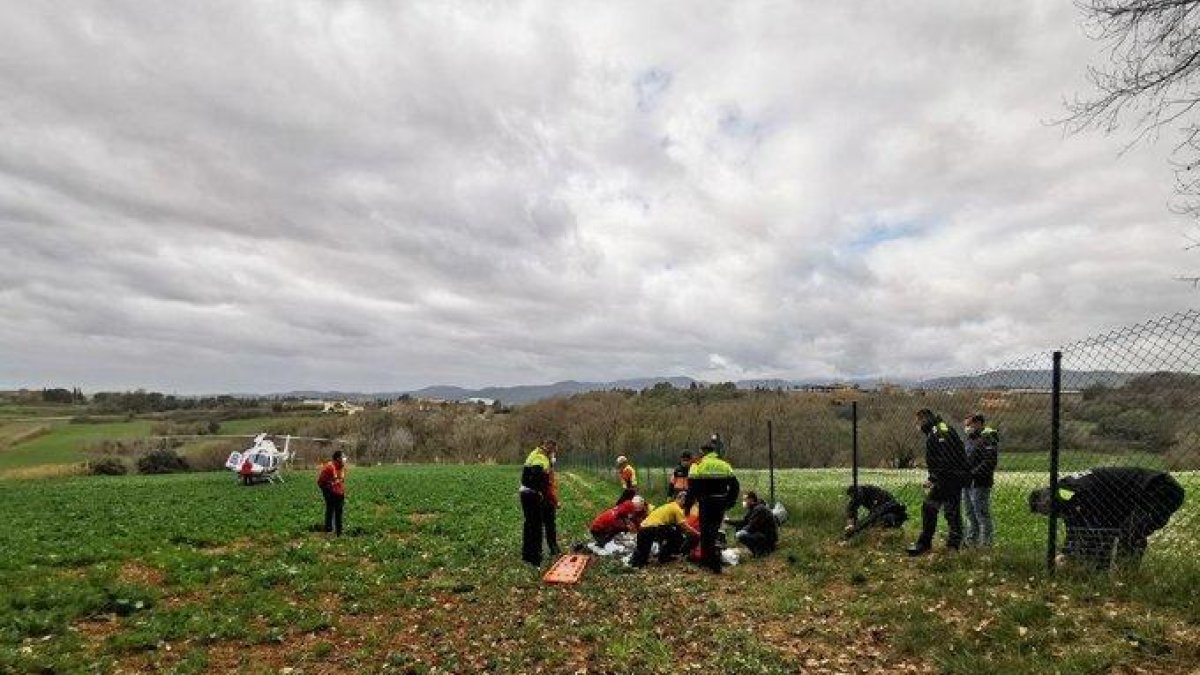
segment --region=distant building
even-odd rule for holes
[[[363,407],[352,404],[344,400],[335,402],[323,402],[323,413],[329,413],[351,415],[357,414],[363,411]]]
[[[470,397],[462,400],[463,403],[475,404],[479,404],[490,407],[495,405],[495,399],[478,397]]]

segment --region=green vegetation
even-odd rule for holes
[[[49,431],[30,440],[5,448],[0,444],[0,470],[48,464],[67,464],[83,462],[86,458],[83,451],[88,445],[106,440],[133,439],[150,435],[153,423],[146,420],[137,420],[129,422],[72,424],[64,421],[48,422]]]
[[[1110,575],[1044,577],[1039,551],[1002,542],[998,549],[907,560],[901,550],[913,532],[876,532],[847,546],[837,545],[845,471],[781,471],[778,484],[793,516],[783,531],[783,549],[769,559],[748,561],[716,579],[684,563],[632,572],[609,560],[596,560],[578,587],[556,588],[540,583],[540,573],[518,562],[520,514],[514,494],[516,468],[508,466],[399,466],[350,469],[346,538],[330,539],[314,531],[322,510],[309,472],[294,472],[283,485],[241,487],[227,473],[68,478],[51,481],[0,480],[6,518],[0,526],[0,672],[220,671],[471,672],[685,672],[702,669],[751,673],[813,672],[1080,673],[1112,671],[1183,672],[1200,658],[1200,602],[1191,591],[1200,576],[1156,536],[1142,570]],[[616,496],[614,485],[585,473],[562,476],[561,542],[583,537],[588,520]],[[1001,534],[1045,522],[1010,506],[1006,496],[997,506]],[[864,476],[874,480],[904,473],[892,471]],[[1188,476],[1192,495],[1200,485]]]

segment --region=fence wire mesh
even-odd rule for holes
[[[714,391],[672,390],[668,385],[626,394],[625,433],[614,432],[601,451],[584,431],[563,430],[574,452],[565,456],[562,467],[611,481],[614,501],[621,492],[615,459],[622,453],[638,468],[641,491],[656,502],[664,498],[682,450],[699,456],[699,447],[715,432],[722,434],[726,456],[736,468],[743,489],[784,504],[801,523],[846,519],[851,484],[882,489],[903,506],[908,520],[895,527],[868,528],[855,536],[884,539],[890,545],[919,541],[931,471],[917,411],[931,410],[963,444],[964,493],[959,503],[963,545],[990,546],[998,553],[1040,564],[1057,553],[1091,567],[1108,567],[1115,557],[1145,558],[1143,564],[1168,576],[1185,574],[1200,581],[1200,561],[1192,554],[1200,537],[1200,510],[1194,498],[1200,488],[1200,416],[1195,404],[1200,388],[1200,312],[1190,311],[1127,327],[1062,347],[1057,461],[1062,482],[1056,506],[1055,550],[1050,550],[1048,517],[1031,509],[1055,481],[1051,458],[1054,433],[1053,351],[1046,351],[967,374],[926,379],[917,385],[839,386],[761,389],[748,395],[728,389]],[[933,546],[956,543],[940,503]],[[858,524],[869,517],[869,507],[856,511]],[[989,445],[996,450],[995,466],[988,466]]]
[[[1189,311],[1124,328],[1066,346],[1062,350],[1062,437],[1059,515],[1062,522],[1061,547],[1067,561],[1102,568],[1147,557],[1147,564],[1169,576],[1200,573],[1200,566],[1194,554],[1200,535],[1200,514],[1195,497],[1200,490],[1200,416],[1196,406],[1200,392],[1200,312]]]

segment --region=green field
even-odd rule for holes
[[[41,423],[49,429],[46,433],[30,440],[0,449],[0,472],[9,469],[47,465],[80,463],[86,459],[84,449],[90,444],[105,440],[126,440],[150,435],[153,422],[144,419],[127,422],[97,423],[73,423],[66,421],[54,421]]]
[[[158,422],[146,419],[126,421],[73,421],[58,414],[71,409],[63,407],[22,407],[6,406],[3,410],[18,410],[24,417],[14,413],[7,416],[0,415],[0,477],[11,472],[38,475],[39,470],[44,469],[53,473],[54,468],[80,464],[88,459],[86,449],[102,441],[130,441],[150,436]],[[221,422],[218,433],[223,435],[240,434],[249,436],[264,431],[274,430],[281,425],[293,425],[313,418],[295,417],[256,417]],[[203,439],[189,442],[178,450],[183,454],[204,443]]]
[[[291,672],[809,672],[1086,673],[1112,670],[1171,673],[1185,671],[1200,659],[1200,610],[1193,590],[1200,576],[1168,551],[1153,548],[1141,571],[1095,577],[1065,573],[1046,579],[1039,556],[1025,546],[908,560],[901,551],[910,533],[876,533],[849,546],[837,545],[844,471],[782,471],[779,487],[792,512],[779,553],[712,577],[684,563],[632,572],[609,560],[597,560],[577,588],[545,587],[538,572],[518,562],[520,515],[515,496],[516,468],[500,466],[398,466],[351,470],[347,511],[348,536],[333,541],[313,531],[322,510],[309,473],[294,474],[284,485],[243,488],[226,473],[0,482],[6,517],[0,527],[0,582],[7,591],[0,605],[0,672],[226,671]],[[616,496],[610,481],[568,472],[562,478],[561,542],[582,538],[587,520]],[[1002,531],[1038,520],[999,508]]]

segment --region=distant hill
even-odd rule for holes
[[[417,390],[367,393],[311,390],[282,393],[274,396],[316,399],[360,401],[379,399],[392,399],[407,395],[418,398],[454,401],[470,398],[481,398],[498,400],[507,405],[519,405],[560,396],[566,396],[595,391],[626,390],[640,391],[666,381],[676,388],[688,388],[694,384],[708,386],[715,384],[684,376],[662,376],[626,379],[604,382],[570,380],[538,385],[523,385],[472,389],[448,385],[429,386]],[[740,389],[788,389],[820,384],[833,384],[834,380],[788,380],[775,378],[736,381],[735,385]],[[876,386],[882,381],[877,378],[860,378],[842,381],[869,388]]]
[[[1052,382],[1052,372],[1048,370],[1000,370],[974,375],[937,378],[922,381],[914,385],[914,388],[930,390],[964,389],[1050,389]],[[1136,373],[1112,371],[1068,371],[1062,373],[1062,385],[1064,389],[1076,390],[1099,384],[1110,387],[1120,387],[1131,379],[1145,373]]]

